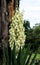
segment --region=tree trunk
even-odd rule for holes
[[[4,60],[3,56],[4,46],[8,47],[7,46],[6,44],[7,44],[6,40],[7,42],[8,32],[8,24],[6,20],[6,0],[1,0],[1,28],[2,32],[1,30],[2,38],[1,39],[2,51],[2,64],[4,64]]]

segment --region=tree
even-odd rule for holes
[[[26,39],[25,44],[26,44],[30,43],[31,45],[31,49],[35,51],[36,50],[37,50],[40,45],[40,24],[36,24],[32,29],[30,26],[30,25],[29,21],[24,20],[24,25],[25,29]]]
[[[25,30],[31,29],[30,28],[30,22],[26,20],[24,20],[24,24]]]
[[[0,0],[0,9],[1,13],[0,16],[1,18],[0,22],[1,20],[0,25],[0,36],[1,34],[0,38],[0,42],[1,44],[0,45],[2,45],[1,48],[2,50],[0,50],[1,51],[2,51],[1,56],[2,55],[1,61],[3,59],[3,46],[6,46],[7,48],[7,44],[5,44],[9,42],[7,42],[8,40],[8,33],[9,29],[8,26],[9,22],[9,18],[8,17],[9,15],[8,13],[8,16],[7,17],[8,9],[8,3],[13,0]],[[15,2],[17,1],[15,0],[14,0]],[[17,5],[15,4],[14,2],[15,6]],[[8,20],[6,19],[8,18]],[[20,0],[18,0],[18,1],[19,1]],[[18,3],[17,4],[18,6]],[[2,62],[3,64],[3,61]]]
[[[25,29],[26,39],[25,44],[28,44],[29,42],[30,36],[30,32],[29,34],[31,27],[30,29],[30,25],[29,21],[25,20],[24,21],[24,25]]]
[[[34,28],[33,26],[33,33],[34,41],[34,45],[36,48],[37,49],[40,45],[40,25],[38,24],[37,26],[36,24]]]

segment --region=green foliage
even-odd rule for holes
[[[40,43],[40,25],[36,25],[38,26],[33,27],[33,33],[35,36],[35,41],[36,43]]]
[[[4,58],[3,59],[4,65],[9,65],[8,60],[9,62],[8,55],[8,47],[7,49],[4,45],[3,50],[3,56]]]
[[[24,21],[24,26],[26,30],[30,29],[30,22],[25,20]]]
[[[12,51],[11,49],[11,54],[9,59],[9,56],[8,51],[5,47],[4,50],[4,65],[32,65],[34,62],[36,56],[36,52],[34,55],[32,59],[31,60],[32,52],[30,52],[30,44],[29,46],[28,44],[26,49],[24,46],[22,50],[20,46],[19,52],[16,58],[16,51],[15,53],[16,49],[15,50],[16,47],[14,42],[14,47]],[[31,61],[31,62],[30,63],[30,61]]]
[[[33,51],[37,51],[38,47],[40,47],[40,24],[35,25],[33,28],[30,28],[30,24],[29,21],[24,20],[24,25],[25,29],[26,39],[25,44],[31,43],[29,44],[31,44],[31,48]]]
[[[39,45],[37,52],[38,51],[39,54],[40,52],[40,47]]]
[[[33,28],[33,36],[34,40],[33,44],[34,42],[34,48],[35,46],[37,50],[40,45],[40,25],[35,25]]]

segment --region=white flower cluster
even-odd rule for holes
[[[12,24],[11,22],[9,33],[10,33],[9,38],[10,36],[9,43],[11,48],[13,51],[14,41],[16,46],[16,51],[18,51],[21,45],[22,48],[24,46],[25,38],[25,32],[24,34],[25,29],[23,25],[24,21],[23,20],[23,14],[18,11],[16,11],[14,16],[12,18]]]

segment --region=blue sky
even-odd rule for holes
[[[33,27],[36,23],[40,23],[40,0],[20,0],[20,11],[23,11],[24,9],[24,19],[25,19],[29,21],[30,21],[30,26]]]

